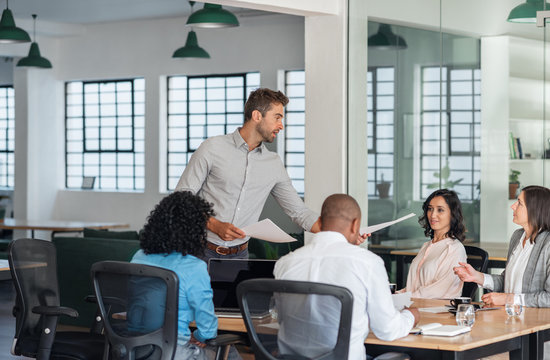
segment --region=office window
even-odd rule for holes
[[[378,190],[376,185],[383,183],[393,184],[394,176],[394,124],[395,90],[394,86],[395,78],[395,72],[394,67],[378,67],[376,68],[370,68],[367,75],[367,104],[368,136],[367,140],[368,150],[368,196],[372,198],[380,197]],[[388,194],[383,194],[384,197],[393,195],[394,187],[390,185]]]
[[[13,188],[14,184],[14,110],[14,91],[13,86],[0,86],[0,188]]]
[[[173,190],[176,185],[192,154],[207,137],[231,133],[244,123],[244,105],[249,93],[260,86],[260,76],[258,72],[251,73],[199,76],[172,76],[168,78],[168,108],[167,151],[167,190]]]
[[[305,162],[305,70],[298,70],[294,71],[285,71],[285,93],[289,99],[289,103],[286,107],[284,137],[284,156],[286,168],[293,185],[299,195],[303,197],[305,191],[304,184]]]
[[[66,83],[66,188],[81,188],[83,177],[96,177],[94,188],[104,190],[143,190],[145,185],[144,174],[144,109],[145,81],[141,78],[134,79],[93,81],[74,81]]]
[[[422,105],[421,128],[421,193],[423,198],[427,197],[434,189],[441,187],[451,188],[457,192],[462,200],[470,201],[478,198],[479,194],[481,135],[480,112],[480,90],[481,80],[480,69],[470,68],[434,67],[423,67],[422,72]],[[441,178],[441,186],[438,178],[435,173],[439,174]]]

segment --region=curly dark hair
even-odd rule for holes
[[[427,214],[429,205],[432,199],[439,196],[443,197],[449,207],[451,215],[451,220],[450,229],[446,236],[456,239],[462,242],[465,240],[465,235],[466,229],[463,218],[461,203],[456,192],[448,189],[440,189],[433,192],[425,201],[422,206],[423,214],[419,219],[419,223],[424,229],[425,236],[433,240],[434,232],[431,228]]]
[[[211,204],[207,202],[198,196],[188,191],[177,191],[162,199],[151,212],[148,218],[143,230],[140,234],[140,246],[146,254],[168,254],[175,251],[185,255],[202,256],[206,247],[206,225],[209,218],[215,215]]]

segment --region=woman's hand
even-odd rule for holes
[[[191,334],[191,337],[189,341],[192,345],[193,344],[202,348],[206,347],[206,344],[199,341]]]
[[[503,293],[499,293],[491,292],[493,293],[488,293],[483,295],[481,298],[484,303],[485,304],[491,306],[501,306],[505,305],[507,300],[510,296],[514,297],[514,294]]]
[[[476,271],[472,266],[467,263],[459,262],[459,266],[453,268],[454,273],[459,277],[461,281],[466,282],[474,282],[480,285],[483,285],[484,277],[483,273]]]

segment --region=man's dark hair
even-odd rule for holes
[[[422,205],[423,215],[419,218],[419,223],[424,229],[425,236],[433,240],[434,232],[429,223],[427,213],[429,205],[432,199],[439,196],[444,198],[445,201],[449,207],[451,218],[450,229],[446,236],[456,239],[462,242],[465,240],[465,236],[466,228],[463,222],[463,216],[461,203],[456,192],[452,190],[444,189],[440,189],[433,192]]]
[[[284,106],[288,105],[289,99],[282,92],[278,91],[274,91],[270,89],[266,88],[259,88],[252,92],[249,96],[244,108],[245,122],[249,121],[252,117],[253,110],[258,110],[264,117],[269,110],[270,110],[273,104],[281,104]]]
[[[530,235],[530,239],[531,243],[535,243],[536,238],[540,232],[546,231],[550,231],[550,211],[548,207],[550,203],[550,189],[540,186],[532,186],[527,186],[521,190],[524,194],[525,204],[527,211],[528,222],[532,232]]]
[[[361,211],[358,204],[354,198],[346,194],[333,194],[326,198],[322,206],[320,219],[321,217],[322,230],[326,231],[326,226],[336,221],[352,222],[355,219],[361,217]]]
[[[168,254],[174,252],[178,252],[184,255],[188,255],[199,256],[203,255],[206,247],[206,225],[209,217],[214,216],[213,206],[198,196],[188,191],[177,191],[162,199],[151,212],[148,218],[143,230],[140,234],[140,246],[146,254]]]

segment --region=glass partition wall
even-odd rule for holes
[[[550,95],[547,81],[550,77],[550,32],[533,24],[513,24],[507,21],[508,14],[518,2],[508,1],[510,8],[484,14],[480,8],[473,12],[474,3],[442,0],[437,3],[419,2],[413,7],[390,11],[379,2],[369,2],[361,7],[361,0],[350,0],[349,49],[349,163],[348,182],[350,194],[357,197],[363,207],[368,206],[368,224],[375,224],[413,213],[417,216],[373,234],[370,240],[371,247],[390,250],[416,248],[426,239],[418,222],[423,201],[436,189],[447,188],[457,192],[462,203],[467,233],[467,243],[508,243],[511,234],[518,226],[513,223],[511,206],[522,187],[529,185],[550,185],[550,127],[547,123]],[[359,63],[354,57],[364,46],[366,62]],[[361,21],[366,22],[364,37],[355,34]],[[360,164],[366,167],[364,176],[358,176]],[[365,83],[365,87],[358,86],[359,75]],[[358,92],[362,92],[366,102],[359,101]]]
[[[480,123],[480,66],[479,39],[377,22],[368,21],[367,107],[366,112],[367,132],[367,153],[362,155],[367,165],[368,223],[374,224],[391,220],[415,212],[415,217],[373,234],[371,244],[379,244],[394,241],[421,242],[425,240],[423,230],[418,223],[423,200],[437,188],[455,189],[462,201],[470,240],[475,242],[479,237]]]

